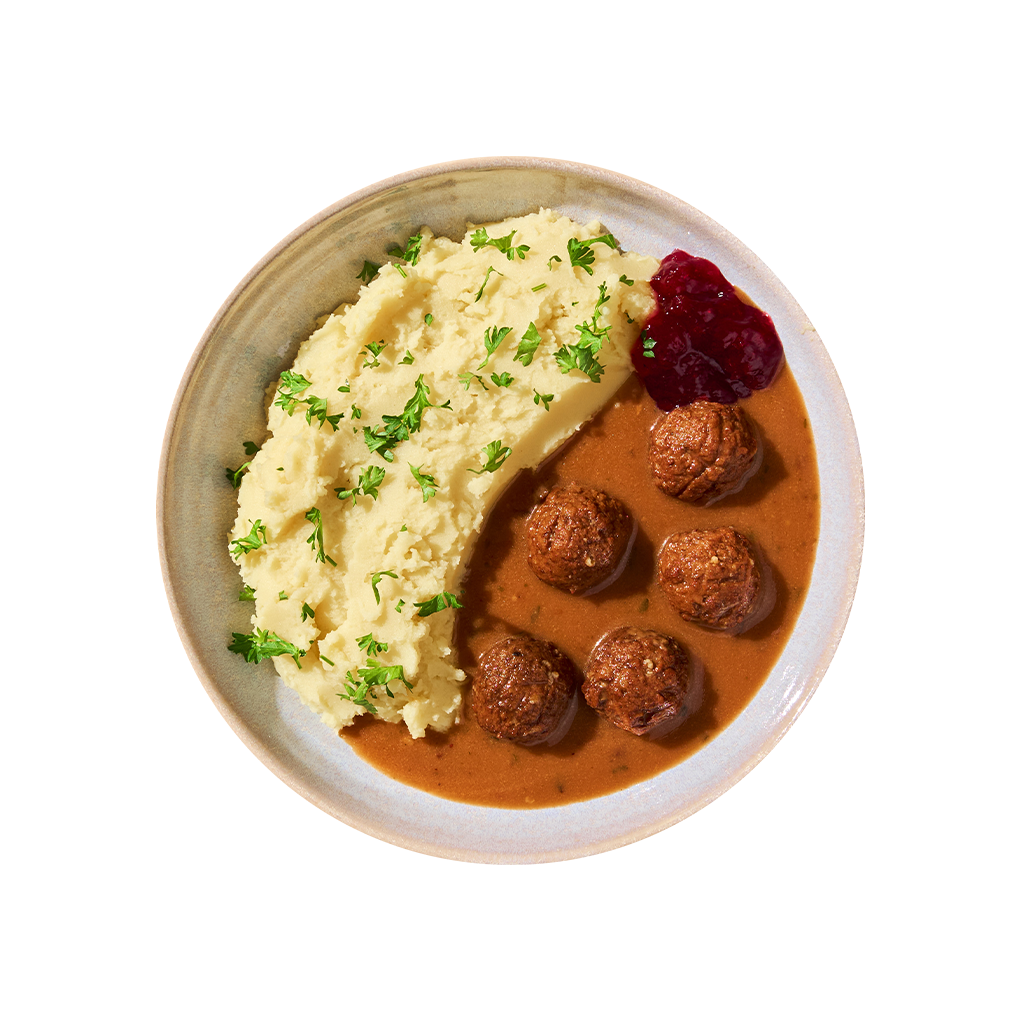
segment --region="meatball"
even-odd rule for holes
[[[590,656],[581,690],[588,705],[612,724],[636,735],[646,735],[656,730],[659,735],[678,725],[697,705],[699,698],[687,652],[675,639],[655,631],[630,627],[621,627],[606,635],[597,645]]]
[[[688,502],[705,504],[741,488],[758,464],[759,448],[755,430],[743,410],[736,405],[728,405],[707,401],[698,401],[689,405],[677,407],[659,419],[651,431],[648,453],[650,467],[656,486],[666,493]]]
[[[492,646],[480,659],[481,671],[476,674],[471,690],[471,706],[478,725],[494,736],[527,745],[545,742],[553,743],[562,738],[570,725],[576,708],[577,674],[574,664],[552,643],[525,635],[505,639]]]
[[[622,565],[633,537],[633,523],[629,512],[621,502],[602,491],[574,484],[553,488],[532,511],[527,522],[528,564],[536,576],[544,582],[572,594],[588,591],[613,578]]]
[[[672,605],[684,619],[712,629],[738,631],[749,626],[762,617],[768,588],[763,585],[762,572],[754,545],[743,535],[730,527],[676,533],[666,540],[658,556],[658,583]]]

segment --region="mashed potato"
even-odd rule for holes
[[[654,303],[648,282],[658,265],[654,259],[618,252],[607,240],[576,246],[603,234],[598,223],[582,226],[549,210],[470,231],[460,243],[421,232],[420,240],[361,289],[358,301],[335,312],[300,348],[293,367],[278,383],[268,414],[269,437],[241,482],[231,548],[246,584],[255,591],[254,635],[279,638],[306,653],[273,657],[279,676],[331,727],[342,728],[371,709],[384,720],[405,723],[413,737],[423,737],[427,726],[444,732],[459,717],[464,672],[452,661],[453,629],[462,573],[488,509],[519,469],[537,464],[605,404],[630,372],[629,351]]]

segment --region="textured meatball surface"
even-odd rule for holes
[[[589,591],[610,578],[620,566],[629,546],[633,533],[632,517],[621,502],[602,491],[574,484],[553,488],[532,511],[527,522],[527,558],[530,568],[541,581],[572,594]]]
[[[660,418],[651,431],[648,456],[654,482],[662,491],[687,502],[704,504],[740,489],[756,465],[759,455],[757,435],[748,417],[739,406],[698,400],[690,405],[677,407]]]
[[[588,705],[613,725],[637,735],[644,735],[661,726],[670,727],[681,722],[691,710],[692,676],[690,660],[684,648],[673,638],[652,630],[622,627],[606,635],[594,649],[589,659],[581,691]]]
[[[481,669],[474,679],[470,694],[473,713],[479,725],[494,736],[526,745],[555,740],[565,733],[574,706],[578,675],[572,661],[552,643],[523,635],[505,639],[492,646],[480,659]]]
[[[714,629],[737,630],[754,617],[761,607],[762,574],[753,544],[743,535],[731,527],[675,533],[665,541],[658,558],[658,583],[672,605],[684,619]]]

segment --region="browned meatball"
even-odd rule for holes
[[[527,523],[528,563],[535,575],[544,582],[572,594],[588,591],[609,580],[621,566],[633,536],[632,518],[622,503],[604,492],[574,484],[553,488],[532,511]]]
[[[686,651],[675,639],[655,631],[630,627],[621,627],[606,635],[594,649],[589,660],[581,692],[588,705],[612,724],[637,735],[668,731],[677,725],[694,709],[699,698]]]
[[[759,619],[764,603],[762,572],[754,545],[734,528],[698,530],[672,535],[665,542],[658,557],[658,583],[670,602],[683,618],[710,628],[738,631]]]
[[[577,675],[574,664],[552,643],[524,635],[509,638],[495,644],[480,659],[481,670],[475,677],[471,690],[471,705],[476,720],[483,729],[495,736],[525,745],[556,741],[563,736],[571,723],[576,704]]]
[[[698,400],[690,405],[677,407],[660,418],[652,429],[648,452],[650,468],[656,485],[663,491],[684,501],[705,504],[740,489],[756,466],[759,453],[756,433],[745,413],[737,406]]]

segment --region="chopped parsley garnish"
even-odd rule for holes
[[[405,406],[402,413],[397,416],[386,414],[382,416],[382,424],[375,427],[363,427],[364,440],[371,453],[379,453],[386,462],[394,462],[393,448],[402,441],[408,440],[411,434],[420,431],[423,413],[427,408],[446,409],[451,411],[451,401],[436,405],[429,401],[430,388],[425,384],[422,373],[416,380],[414,393]]]
[[[605,281],[599,287],[599,296],[591,320],[581,325],[576,325],[575,329],[580,332],[580,341],[575,344],[564,345],[554,353],[556,362],[563,374],[574,368],[580,369],[589,376],[594,383],[599,382],[605,368],[596,358],[611,329],[610,325],[600,328],[596,325],[601,314],[601,307],[607,303],[609,297]]]
[[[400,364],[405,365],[410,365],[414,362],[414,358],[410,350],[407,349],[404,357],[400,360]]]
[[[323,532],[322,515],[319,509],[314,507],[305,514],[305,518],[314,525],[314,530],[307,540],[314,552],[316,561],[322,563],[326,562],[334,566],[338,565],[334,559],[325,554]]]
[[[252,462],[244,462],[238,469],[233,470],[228,467],[225,470],[226,477],[235,489],[239,489],[243,477],[250,466]]]
[[[547,287],[547,283],[542,283],[532,287],[531,290],[533,292],[537,292]]]
[[[241,602],[246,601],[251,602],[255,602],[256,598],[255,590],[249,584],[244,584],[238,595],[238,600]]]
[[[305,400],[307,404],[306,421],[311,424],[313,417],[317,418],[321,429],[325,422],[329,423],[335,432],[338,428],[338,422],[344,417],[344,413],[332,415],[327,415],[327,400],[314,396],[310,396]]]
[[[374,714],[378,713],[376,707],[370,702],[377,698],[374,691],[377,686],[383,686],[388,696],[393,698],[394,694],[390,688],[390,683],[400,680],[410,691],[414,687],[405,679],[403,666],[384,666],[370,657],[367,661],[366,666],[357,670],[359,678],[358,683],[350,671],[346,672],[347,682],[342,684],[347,692],[335,694],[341,699],[348,700],[367,709]]]
[[[421,489],[424,503],[436,494],[437,486],[437,482],[431,474],[421,472],[421,467],[413,466],[410,463],[409,467],[413,477]]]
[[[655,358],[654,348],[656,343],[656,340],[647,336],[646,333],[642,332],[641,336],[643,352],[643,357],[651,358]]]
[[[346,381],[346,384],[338,387],[337,391],[341,393],[350,393],[351,389],[350,385]]]
[[[433,314],[427,313],[424,317],[424,322],[426,326],[430,326],[434,320]]]
[[[404,249],[397,245],[388,250],[388,254],[393,256],[399,261],[405,262],[412,266],[416,265],[420,256],[420,251],[423,240],[421,233],[409,237]],[[404,277],[408,277],[403,268],[396,263],[395,267]]]
[[[382,652],[387,652],[389,647],[388,642],[378,642],[374,638],[371,632],[361,637],[358,637],[356,641],[359,649],[365,651],[371,658]]]
[[[478,367],[478,369],[483,369],[506,336],[513,329],[510,327],[500,327],[494,326],[484,331],[484,342],[487,355],[485,359]]]
[[[497,272],[493,266],[489,266],[486,273],[482,284],[475,296],[474,301],[475,302],[480,300],[485,289],[491,273],[497,273],[501,276],[505,276],[499,272]]]
[[[627,278],[625,274],[622,275],[620,275],[619,281],[629,286],[634,286],[634,281]]]
[[[486,228],[481,227],[474,231],[470,239],[473,251],[478,252],[482,247],[493,246],[506,256],[510,262],[517,256],[521,259],[525,259],[525,254],[529,251],[530,247],[524,243],[518,246],[512,246],[512,240],[516,232],[514,231],[501,238],[490,238]]]
[[[509,387],[515,380],[508,372],[503,372],[499,375],[496,373],[492,373],[490,377],[491,381],[499,388]]]
[[[378,585],[384,577],[398,578],[397,574],[392,571],[382,570],[373,573],[371,579],[371,587],[377,604],[379,605],[381,600],[378,589]]]
[[[351,407],[351,414],[353,419],[361,419],[363,414],[361,408],[360,408],[354,404]]]
[[[534,404],[537,405],[543,404],[546,411],[550,411],[550,404],[554,399],[554,394],[541,394],[534,389]]]
[[[303,602],[300,613],[302,622],[304,622],[311,619],[315,621],[315,611],[308,603]]]
[[[243,441],[243,447],[247,455],[253,456],[260,450],[260,446],[251,441],[245,440],[247,441]]]
[[[288,594],[283,590],[279,592],[278,597],[279,601],[283,601],[288,600]]]
[[[356,279],[360,279],[368,283],[376,276],[380,269],[380,265],[365,259],[361,270]]]
[[[249,553],[263,546],[268,541],[266,526],[258,518],[252,525],[250,533],[246,536],[230,542],[229,551],[233,558],[245,553]]]
[[[377,368],[380,364],[379,355],[387,346],[386,342],[382,340],[378,342],[369,343],[359,354],[367,356],[366,361],[362,364],[364,368]]]
[[[531,322],[521,339],[517,348],[513,361],[520,361],[524,366],[529,366],[542,339],[534,322]]]
[[[617,248],[617,242],[611,234],[605,235],[582,241],[573,238],[568,240],[567,249],[571,265],[585,270],[588,275],[593,276],[593,271],[590,266],[594,263],[595,257],[592,246],[598,243],[602,243],[613,249]]]
[[[335,493],[339,500],[345,500],[352,498],[354,506],[356,496],[361,495],[377,500],[379,495],[378,490],[386,475],[386,471],[383,467],[369,466],[360,472],[357,485],[350,489],[336,488]]]
[[[414,602],[418,617],[426,617],[448,608],[458,609],[464,607],[456,596],[443,590],[439,594],[422,602]]]
[[[548,265],[549,271],[553,269],[551,264],[554,262],[561,263],[562,261],[558,255],[554,255],[547,261]]]
[[[303,391],[310,387],[312,382],[308,380],[303,376],[288,369],[281,374],[281,383],[278,389],[278,396],[273,404],[282,408],[288,415],[292,415],[297,405],[304,401],[299,397]]]
[[[335,662],[321,653],[319,655],[321,661],[332,667],[335,667]]]
[[[405,604],[404,599],[399,599],[395,607],[395,611],[400,614]]]
[[[468,471],[479,475],[485,472],[495,472],[505,462],[512,449],[508,447],[503,447],[501,440],[492,440],[482,450],[486,459],[484,466],[480,469],[469,469]]]
[[[464,390],[468,391],[473,381],[477,381],[484,391],[489,391],[483,379],[480,375],[467,371],[459,374],[459,381],[463,384]]]
[[[264,658],[285,655],[293,657],[297,667],[302,668],[299,659],[308,652],[281,638],[275,633],[258,628],[250,634],[232,633],[233,642],[227,646],[230,651],[243,655],[248,663],[260,663]]]

